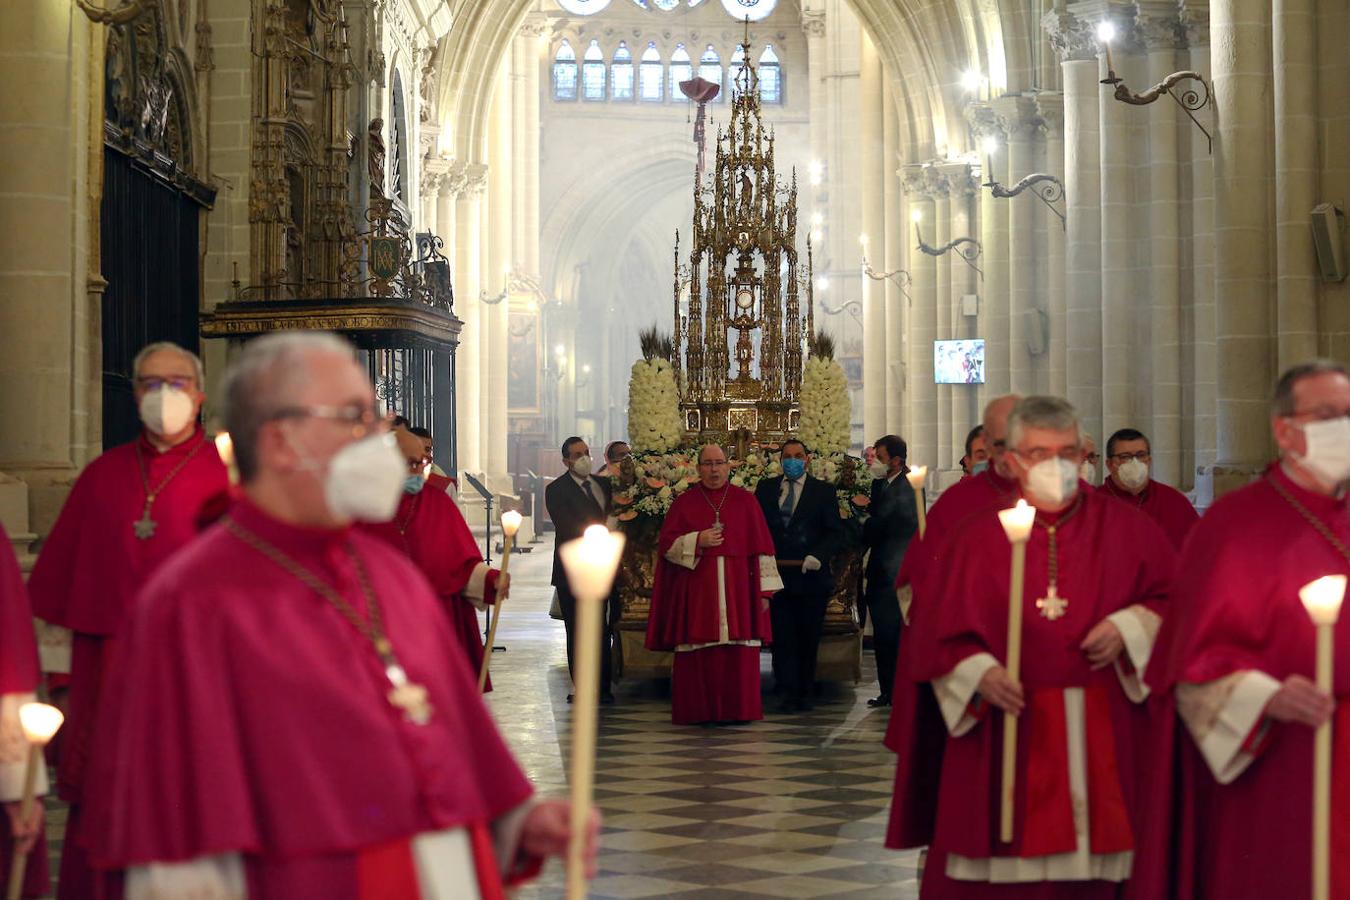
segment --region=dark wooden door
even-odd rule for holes
[[[199,219],[203,206],[180,188],[151,173],[136,160],[111,147],[106,147],[104,192],[101,210],[101,267],[107,285],[102,308],[103,403],[103,445],[105,449],[135,438],[140,426],[132,394],[132,363],[137,352],[148,343],[167,340],[199,353]]]

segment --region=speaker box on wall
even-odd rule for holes
[[[1331,282],[1341,282],[1347,278],[1347,270],[1343,237],[1344,213],[1331,203],[1321,203],[1311,211],[1312,232],[1319,264],[1324,280]]]

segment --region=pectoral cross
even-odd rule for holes
[[[1058,596],[1056,587],[1052,582],[1047,589],[1047,596],[1036,600],[1036,606],[1042,616],[1050,621],[1054,621],[1064,616],[1068,605],[1068,600]]]
[[[429,720],[433,708],[427,700],[427,689],[421,685],[409,682],[405,672],[401,666],[395,664],[388,667],[385,672],[394,688],[387,694],[388,703],[402,711],[407,719],[417,725],[425,725]]]
[[[134,534],[137,539],[144,541],[153,537],[157,528],[157,524],[154,520],[150,518],[148,507],[140,519],[135,521],[133,525]]]

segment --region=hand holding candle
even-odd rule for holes
[[[921,540],[926,532],[926,513],[924,497],[924,488],[927,472],[927,466],[914,466],[909,471],[906,476],[909,483],[914,492],[918,525],[918,534]]]
[[[496,605],[492,615],[483,658],[480,668],[478,687],[482,693],[489,673],[492,651],[504,601],[509,594],[509,567],[515,536],[524,520],[522,514],[514,509],[501,514],[501,523],[504,536],[503,545],[503,559],[499,575]]]
[[[64,716],[56,707],[30,701],[19,708],[20,723],[30,747],[25,770],[24,788],[20,805],[19,822],[27,822],[32,815],[35,798],[36,777],[43,747],[51,740],[63,722]],[[7,891],[7,900],[18,900],[21,894],[29,849],[22,845],[16,844],[11,861],[10,878]]]
[[[1331,795],[1331,724],[1328,720],[1319,726],[1315,734],[1313,808],[1313,849],[1312,864],[1313,900],[1330,900],[1330,817]],[[1328,694],[1333,692],[1333,648],[1334,630],[1344,598],[1348,576],[1337,574],[1317,579],[1300,588],[1299,596],[1316,629],[1316,683],[1319,689]]]
[[[1014,508],[999,511],[1000,521],[1012,548],[1009,594],[1009,610],[1006,669],[1010,680],[1015,684],[1020,683],[1020,659],[1026,547],[1034,523],[1036,510],[1020,498]],[[1005,843],[1012,842],[1017,733],[1017,720],[1015,716],[1005,714],[1003,744],[1000,819],[1000,840]]]
[[[586,837],[592,806],[598,711],[601,617],[602,603],[610,592],[624,546],[624,535],[610,532],[602,525],[591,525],[581,538],[564,544],[558,550],[576,601],[576,640],[572,746],[570,765],[571,795],[570,840],[567,865],[567,900],[584,900],[588,881],[585,863]]]

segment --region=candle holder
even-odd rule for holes
[[[913,282],[911,274],[903,269],[898,269],[888,272],[879,272],[873,268],[864,252],[861,263],[862,275],[874,281],[891,281],[897,286],[909,305],[913,306],[913,300],[907,289]]]
[[[1130,90],[1116,73],[1110,46],[1115,36],[1115,26],[1108,21],[1098,24],[1097,37],[1104,47],[1108,71],[1106,77],[1099,83],[1113,87],[1113,96],[1118,101],[1137,106],[1150,105],[1165,94],[1171,97],[1199,130],[1206,136],[1209,150],[1212,156],[1212,135],[1193,114],[1208,105],[1211,95],[1210,89],[1202,74],[1189,70],[1175,72],[1141,94]],[[1186,89],[1179,94],[1173,89],[1179,84],[1186,81],[1194,81],[1199,86]]]
[[[914,223],[918,244],[917,249],[929,256],[940,257],[955,249],[964,262],[983,279],[983,271],[974,262],[982,253],[982,244],[973,237],[962,237],[952,240],[940,247],[935,247],[926,243],[922,237],[920,223],[916,219]]]
[[[527,293],[535,295],[543,303],[543,296],[538,278],[525,272],[513,269],[508,269],[503,274],[504,278],[503,287],[497,294],[490,296],[485,289],[481,290],[479,299],[481,303],[491,306],[499,305],[510,296],[517,293]]]
[[[1043,202],[1060,220],[1063,229],[1067,230],[1066,215],[1055,204],[1065,198],[1065,189],[1063,183],[1057,176],[1047,173],[1035,173],[1025,176],[1010,188],[999,184],[991,172],[990,180],[982,186],[990,188],[993,197],[1000,199],[1013,198],[1029,190],[1031,194]]]
[[[835,307],[830,307],[824,299],[817,301],[823,314],[830,316],[836,316],[848,312],[858,323],[861,327],[863,324],[863,311],[862,304],[858,301],[846,301]]]

